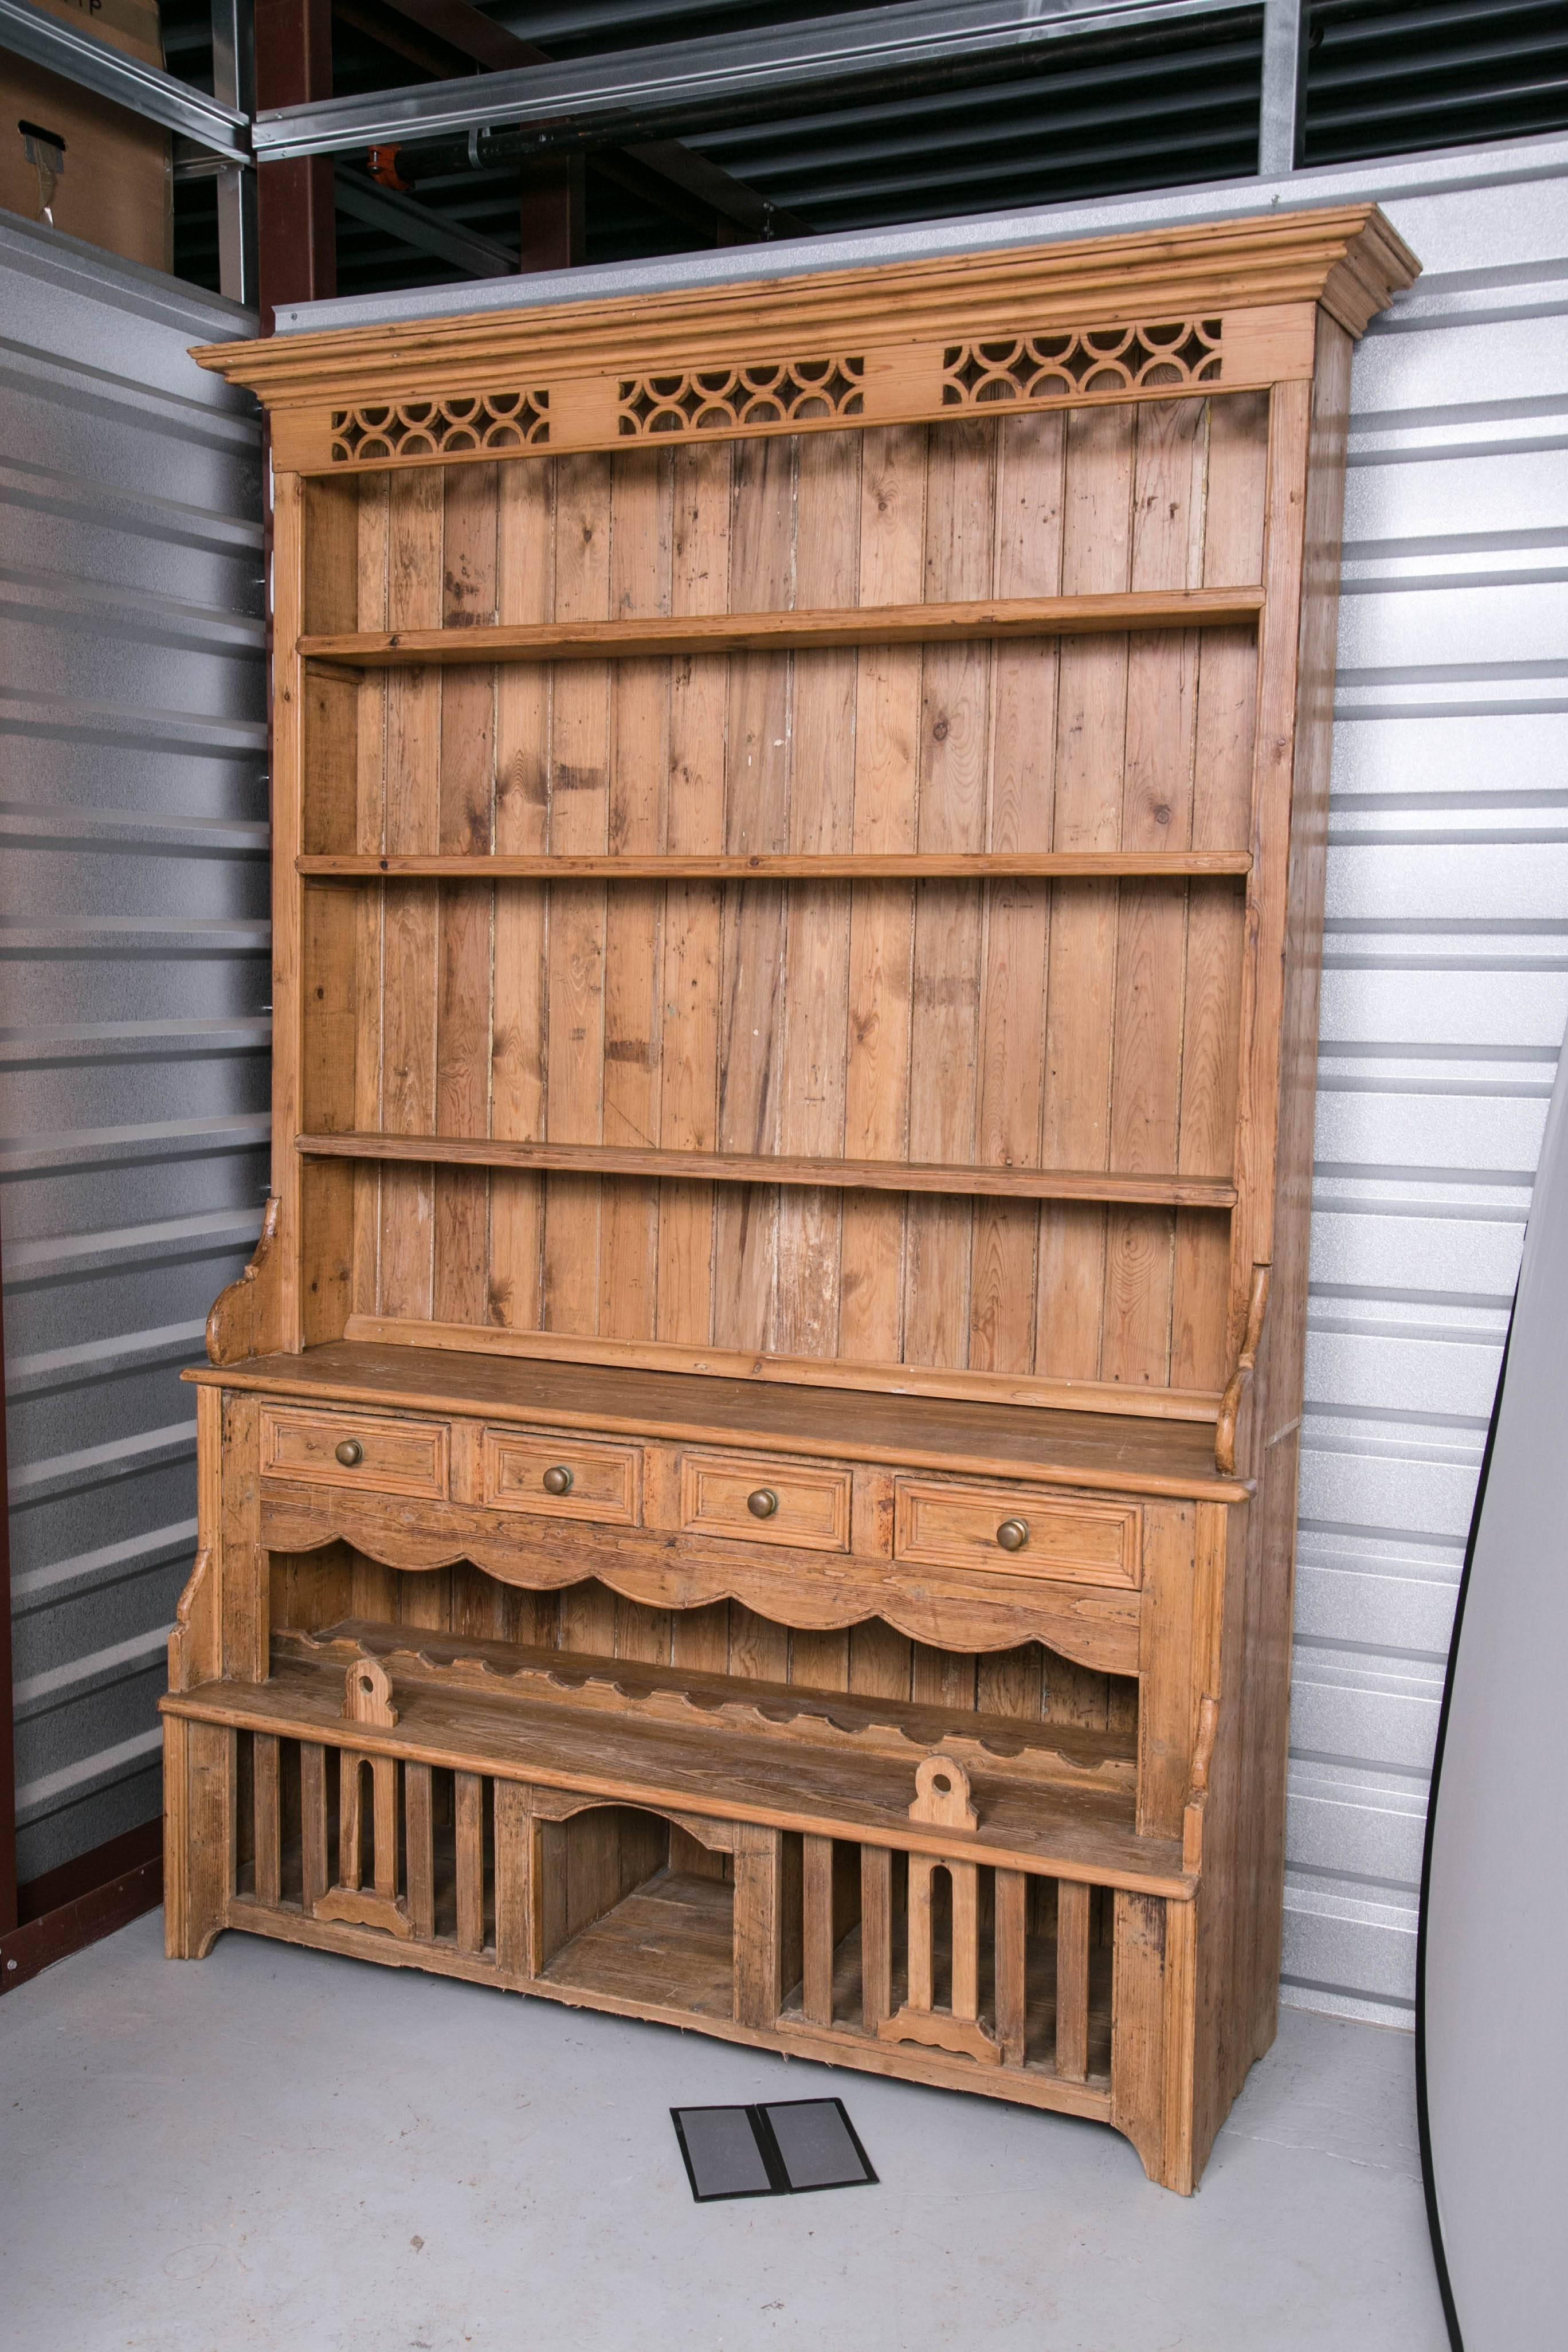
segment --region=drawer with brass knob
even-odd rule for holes
[[[365,1489],[382,1494],[445,1500],[448,1493],[449,1427],[443,1422],[311,1411],[265,1405],[260,1412],[261,1468],[264,1475]]]
[[[681,1456],[680,1521],[683,1530],[694,1534],[742,1538],[807,1549],[846,1552],[849,1545],[851,1482],[847,1469],[786,1460],[692,1451]]]
[[[1117,1586],[1136,1586],[1142,1581],[1142,1513],[1138,1505],[1061,1496],[1044,1490],[900,1476],[895,1482],[894,1557],[911,1565],[970,1569],[983,1566],[1006,1573]]]
[[[642,1450],[639,1445],[579,1439],[574,1434],[489,1428],[484,1433],[482,1482],[483,1501],[489,1507],[609,1525],[636,1526],[642,1522]]]

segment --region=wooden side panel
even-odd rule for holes
[[[1305,558],[1298,658],[1298,698],[1277,1051],[1279,1089],[1270,1245],[1274,1274],[1253,1425],[1263,1440],[1247,1569],[1245,1750],[1249,1765],[1239,1832],[1239,1874],[1256,1900],[1251,1943],[1250,2000],[1254,2054],[1268,2049],[1275,2030],[1282,1916],[1283,1851],[1296,1517],[1307,1298],[1310,1203],[1338,584],[1352,352],[1345,331],[1321,314],[1310,425],[1310,461],[1304,528]],[[1299,401],[1303,387],[1289,387],[1274,395]]]
[[[1166,1904],[1161,1899],[1118,1892],[1114,1898],[1113,1978],[1113,2028],[1111,2081],[1112,2123],[1133,2142],[1151,2180],[1165,2180],[1165,2109],[1166,2018],[1165,1980]]]

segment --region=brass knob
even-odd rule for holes
[[[356,1467],[363,1460],[363,1447],[361,1442],[353,1438],[346,1438],[339,1442],[335,1449],[335,1456],[339,1464],[347,1468]]]
[[[570,1467],[563,1465],[553,1465],[542,1474],[542,1485],[549,1494],[558,1496],[568,1494],[574,1484],[574,1474]]]
[[[996,1539],[1000,1547],[1009,1552],[1018,1552],[1026,1546],[1029,1535],[1028,1522],[1021,1518],[1014,1517],[1004,1521],[996,1529]]]
[[[767,1488],[758,1488],[748,1496],[747,1507],[752,1515],[760,1519],[769,1518],[776,1513],[778,1507],[778,1497],[773,1490]]]

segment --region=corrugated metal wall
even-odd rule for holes
[[[20,1877],[30,1880],[156,1814],[164,1638],[195,1550],[194,1408],[177,1369],[200,1355],[206,1307],[252,1252],[267,1177],[268,961],[259,439],[248,405],[189,363],[188,344],[253,331],[246,313],[6,216],[0,223],[0,1194],[5,1289]]]
[[[1247,213],[1264,206],[1378,198],[1426,264],[1418,287],[1368,335],[1356,358],[1337,719],[1298,1601],[1285,1960],[1288,2000],[1409,2023],[1424,1810],[1453,1606],[1542,1126],[1568,1005],[1568,140],[1550,138],[1238,184],[813,240],[812,266],[847,266]],[[288,330],[785,274],[802,258],[784,246],[313,306],[283,316]]]
[[[1426,264],[1418,287],[1372,331],[1356,356],[1338,693],[1299,1577],[1286,1961],[1291,1998],[1385,2018],[1410,2016],[1424,1807],[1457,1584],[1568,997],[1568,163],[1558,142],[1548,174],[1386,196],[1389,214]]]
[[[1357,355],[1339,698],[1301,1535],[1286,1957],[1288,1999],[1405,2021],[1410,2011],[1422,1814],[1454,1595],[1548,1094],[1568,1005],[1568,141],[1536,141],[1423,160],[814,244],[823,266],[1373,194],[1426,261],[1427,274]],[[35,1872],[153,1810],[159,1638],[190,1553],[189,1416],[173,1376],[213,1292],[245,1255],[265,1179],[258,630],[255,555],[253,442],[178,349],[225,328],[195,304],[174,332],[84,294],[79,324],[49,279],[29,279],[27,351],[7,359],[26,394],[26,468],[6,477],[22,554],[6,557],[7,636],[40,664],[21,699],[7,667],[5,800],[33,855],[8,858],[10,1032],[35,1058],[6,1075],[26,1138],[5,1190],[10,1348],[27,1390],[13,1409],[25,1863]],[[489,286],[486,303],[781,272],[799,260],[775,248]],[[298,311],[296,326],[468,308],[478,289]]]

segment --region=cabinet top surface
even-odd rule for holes
[[[1047,1483],[1229,1502],[1247,1499],[1247,1483],[1215,1473],[1212,1425],[722,1379],[709,1376],[501,1359],[398,1345],[342,1341],[227,1366],[192,1368],[187,1380],[312,1403],[485,1415],[489,1419],[612,1431],[667,1439],[684,1439],[1041,1479]]]
[[[356,388],[416,384],[431,368],[462,357],[481,372],[491,363],[548,367],[569,375],[590,374],[610,363],[717,357],[738,334],[753,357],[773,342],[787,352],[803,331],[884,345],[1004,326],[1024,304],[1037,330],[1074,319],[1108,322],[1157,314],[1163,306],[1210,311],[1320,302],[1353,335],[1415,278],[1420,265],[1374,204],[1274,211],[1258,216],[850,269],[816,270],[772,282],[682,288],[636,300],[571,301],[440,320],[417,329],[374,326],[197,347],[199,363],[258,392],[269,405],[319,400]]]

